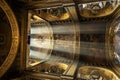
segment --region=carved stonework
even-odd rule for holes
[[[119,80],[117,76],[111,71],[107,69],[98,67],[89,66],[85,66],[83,67],[82,67],[79,69],[78,78],[77,80]]]
[[[120,9],[116,14],[114,19],[110,25],[110,27],[108,29],[106,41],[107,41],[107,47],[108,51],[106,52],[108,52],[107,56],[109,57],[107,58],[109,63],[110,63],[110,65],[115,72],[116,74],[120,76],[119,72],[120,74],[120,51],[119,53],[120,47],[120,39],[119,41],[120,35],[119,36],[120,32],[119,34],[120,30],[119,32],[120,29],[120,13],[119,15],[120,11]]]
[[[109,1],[102,1],[87,3],[83,4],[79,4],[79,9],[80,11],[79,12],[81,16],[88,18],[102,17],[107,16],[111,14],[117,9],[119,5],[119,1],[117,0],[111,1],[113,0]]]

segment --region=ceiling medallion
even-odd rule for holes
[[[112,24],[109,31],[109,37],[108,35],[109,39],[108,43],[109,42],[108,44],[110,45],[110,50],[111,48],[110,52],[111,58],[113,61],[113,63],[119,66],[120,66],[120,23],[119,16],[117,19],[116,17]]]
[[[119,22],[116,28],[114,36],[114,45],[113,43],[115,50],[115,58],[117,59],[118,63],[115,64],[118,64],[120,67],[120,22]]]
[[[89,3],[81,4],[79,4],[78,8],[79,6],[79,12],[81,16],[89,18],[100,17],[106,16],[109,15],[115,11],[119,5],[120,4],[118,0],[113,0],[115,1],[110,0],[112,1],[102,1]]]
[[[38,13],[40,17],[46,20],[50,21],[61,20],[65,20],[70,18],[70,16],[67,10],[68,9],[63,7],[60,7],[56,8],[50,8],[41,10],[37,10],[35,11],[40,12]]]
[[[115,72],[119,75],[120,75],[119,73],[120,71],[120,16],[119,11],[118,13],[113,21],[110,26],[109,31],[108,31],[106,40],[107,42],[107,54],[108,52],[107,56],[106,54],[108,61]]]
[[[0,76],[1,78],[10,67],[16,56],[18,48],[19,40],[19,31],[17,22],[14,15],[12,11],[8,5],[5,1],[6,0],[0,0],[0,7],[1,11],[0,12],[2,12],[0,15],[1,16],[3,14],[5,14],[6,17],[2,18],[0,21],[0,26],[1,24],[0,28],[4,30],[4,26],[5,26],[11,30],[10,32],[11,38],[9,39],[11,39],[10,43],[7,44],[10,44],[9,49],[7,53],[1,52],[2,50],[1,46],[0,49],[1,47],[0,52],[0,54],[6,54],[8,55],[2,56],[0,55],[0,60],[4,58],[3,57],[5,58],[4,59],[0,65]],[[4,31],[3,34],[0,35],[0,45],[3,46],[5,45],[8,40],[6,34],[4,34]],[[7,22],[6,23],[6,24],[2,24],[5,22],[3,21],[9,21]],[[7,23],[11,25],[8,25],[6,26]],[[1,34],[2,32],[3,31],[0,31]]]
[[[79,69],[78,78],[81,80],[119,80],[119,78],[111,71],[107,69],[99,67],[89,66],[84,66]]]

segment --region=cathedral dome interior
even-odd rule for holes
[[[0,0],[0,80],[120,80],[120,0]]]

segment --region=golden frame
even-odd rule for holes
[[[96,18],[108,16],[115,12],[118,8],[120,4],[118,3],[115,7],[111,6],[111,5],[107,7],[104,7],[100,9],[96,10],[98,12],[94,14],[93,15],[92,10],[89,10],[85,9],[81,10],[80,16],[81,14],[82,17],[89,18],[94,18],[98,17]],[[78,6],[78,8],[80,4],[81,5],[80,3]],[[100,1],[102,2],[104,1]],[[98,1],[100,2],[99,0]]]
[[[82,78],[86,80],[93,80],[93,77],[95,78],[94,75],[98,77],[96,77],[97,79],[96,80],[101,80],[102,79],[102,80],[104,79],[107,80],[107,79],[111,79],[111,80],[119,80],[118,76],[113,71],[110,70],[105,68],[101,68],[101,67],[95,67],[95,66],[84,66],[79,68],[79,71],[77,76],[78,76],[78,78],[80,78],[80,79]],[[102,78],[100,79],[100,78]],[[98,79],[99,78],[99,79]]]
[[[116,30],[116,26],[117,22],[115,22],[120,16],[120,9],[118,9],[118,10],[114,16],[113,15],[114,19],[113,20],[109,26],[106,32],[107,32],[106,35],[106,54],[107,52],[106,56],[108,64],[109,64],[113,71],[114,72],[119,76],[117,77],[120,77],[120,73],[119,75],[120,72],[120,68],[119,65],[118,65],[114,62],[116,62],[116,57],[115,59],[116,55],[115,48],[113,44],[114,42],[114,38]],[[119,5],[119,7],[120,7],[120,6]]]
[[[9,69],[13,62],[16,56],[18,50],[19,42],[19,30],[18,26],[17,21],[11,9],[8,5],[5,0],[0,0],[0,8],[2,8],[2,9],[6,15],[9,21],[11,27],[12,37],[12,41],[11,45],[10,50],[7,57],[3,63],[0,67],[0,77],[2,77],[8,69]]]

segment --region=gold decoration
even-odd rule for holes
[[[116,50],[120,48],[116,47],[120,45],[118,44],[119,42],[119,40],[115,40],[119,38],[115,38],[119,36],[117,35],[119,31],[120,17],[120,11],[118,8],[118,12],[114,15],[114,18],[111,24],[110,25],[110,26],[107,31],[106,35],[106,39],[107,47],[106,53],[109,53],[105,55],[108,57],[106,57],[108,61],[108,62],[113,70],[114,70],[115,73],[120,76],[120,63],[119,58],[120,56],[118,54],[118,50]],[[116,44],[116,42],[118,42],[117,45]]]
[[[0,0],[0,8],[2,8],[2,9],[6,15],[9,21],[11,27],[12,33],[12,41],[11,45],[10,50],[7,57],[3,63],[0,67],[0,77],[2,77],[8,69],[9,69],[15,58],[17,53],[19,41],[19,31],[17,22],[15,17],[12,11],[8,5],[5,0]]]
[[[81,16],[88,18],[102,17],[107,16],[111,14],[117,9],[119,5],[119,1],[115,0],[116,1],[111,2],[113,1],[100,1],[102,2],[98,1],[100,2],[95,2],[83,4],[79,4],[79,7],[80,11],[79,11]]]
[[[119,80],[119,78],[115,75],[117,74],[115,74],[111,71],[107,69],[98,67],[90,66],[82,66],[84,67],[80,67],[78,75],[78,78],[81,80],[81,79],[90,80]]]

